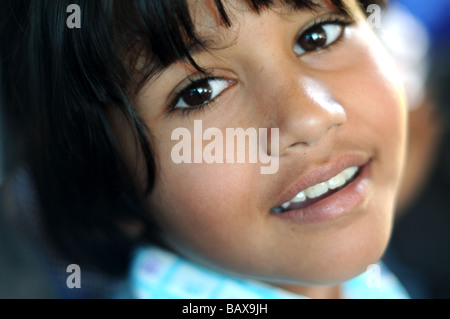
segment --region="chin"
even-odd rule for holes
[[[342,283],[351,279],[365,272],[369,266],[377,263],[383,255],[387,247],[390,237],[392,226],[390,214],[383,216],[379,215],[372,216],[368,215],[357,223],[349,225],[348,229],[342,230],[341,233],[337,232],[332,238],[328,238],[328,242],[321,247],[323,249],[311,256],[311,262],[306,265],[302,274],[298,274],[297,284],[316,285],[333,285]]]
[[[330,258],[323,262],[319,262],[317,266],[312,268],[313,270],[309,277],[310,279],[310,284],[321,285],[329,285],[342,283],[351,279],[365,272],[369,266],[379,262],[387,247],[390,236],[390,230],[382,230],[377,234],[358,239],[359,241],[343,250],[341,255],[331,254]]]

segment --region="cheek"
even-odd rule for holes
[[[375,39],[371,44],[366,47],[367,52],[366,56],[366,60],[362,61],[362,68],[366,69],[367,77],[361,77],[361,96],[365,95],[365,103],[360,105],[367,105],[364,112],[361,112],[361,118],[366,119],[366,126],[372,130],[372,134],[371,138],[379,144],[379,153],[374,156],[378,156],[380,163],[386,167],[386,179],[391,180],[397,185],[399,181],[405,157],[406,137],[406,119],[407,115],[405,99],[403,89],[397,69],[395,65]],[[364,99],[355,99],[361,103],[364,103]]]
[[[406,150],[406,125],[407,113],[403,89],[398,71],[393,62],[373,34],[368,30],[360,33],[360,44],[356,49],[358,61],[354,70],[349,73],[350,79],[355,85],[353,92],[347,91],[351,98],[350,106],[354,115],[349,115],[349,121],[353,127],[357,127],[360,135],[358,142],[373,145],[374,152],[373,169],[374,192],[372,204],[366,208],[370,213],[367,217],[366,234],[359,237],[368,240],[366,247],[383,252],[387,244],[390,234],[396,198],[403,170]]]
[[[168,236],[172,245],[177,246],[182,254],[190,250],[190,254],[206,256],[210,259],[217,260],[221,263],[233,256],[237,248],[235,244],[246,232],[259,228],[258,219],[252,217],[254,213],[261,211],[260,202],[254,189],[259,175],[259,166],[248,164],[176,164],[170,161],[170,148],[158,148],[159,159],[165,159],[159,161],[160,176],[149,199],[157,222]]]
[[[346,108],[347,116],[346,130],[349,136],[353,133],[353,140],[357,143],[364,143],[374,146],[375,152],[374,157],[382,163],[383,169],[387,181],[392,181],[397,185],[404,159],[406,140],[406,106],[403,89],[398,71],[392,60],[371,30],[366,25],[361,25],[358,30],[353,32],[353,39],[345,52],[341,49],[340,54],[335,60],[341,61],[335,65],[335,72],[340,71],[341,76],[332,76],[329,80],[333,82],[334,93],[340,103]],[[358,137],[354,137],[354,132],[358,132]]]

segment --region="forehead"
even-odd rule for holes
[[[227,41],[223,37],[227,34],[232,34],[239,28],[241,23],[245,20],[245,16],[251,14],[256,15],[266,10],[270,10],[286,18],[296,15],[300,12],[323,11],[337,11],[331,0],[254,0],[187,0],[189,10],[195,29],[196,35],[202,39],[209,46],[214,46],[214,43],[218,41],[222,43]]]

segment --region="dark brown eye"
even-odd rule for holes
[[[186,108],[198,106],[208,103],[219,95],[225,90],[234,84],[236,82],[220,78],[208,78],[206,79],[202,79],[194,82],[185,89],[178,95],[178,99],[173,107],[178,108]]]
[[[294,46],[294,52],[299,55],[304,54],[304,53],[321,49],[333,43],[341,37],[345,27],[341,24],[335,23],[327,23],[325,24],[317,25],[312,27],[303,33],[298,39]]]
[[[318,48],[319,48],[323,47],[326,43],[327,37],[325,30],[320,26],[316,26],[301,36],[298,42],[301,47],[306,51],[312,51]]]
[[[187,106],[194,106],[203,104],[210,100],[212,95],[212,89],[207,79],[194,83],[186,89],[184,93],[181,97]]]

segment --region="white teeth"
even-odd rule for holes
[[[328,188],[333,190],[334,189],[338,188],[345,184],[346,180],[346,178],[343,173],[341,173],[332,178],[327,182]]]
[[[358,170],[358,167],[351,167],[346,169],[334,177],[330,179],[327,183],[328,184],[328,188],[333,190],[342,186],[350,179],[353,177]]]
[[[290,201],[295,203],[297,202],[301,202],[305,201],[307,197],[306,196],[305,191],[304,193],[303,191],[299,193]]]
[[[345,176],[346,179],[348,179],[352,178],[357,171],[358,171],[358,167],[351,167],[349,168],[348,168],[341,173]]]
[[[322,196],[330,190],[336,189],[344,185],[351,179],[355,176],[359,169],[358,167],[350,167],[333,177],[329,180],[325,182],[320,183],[310,187],[305,190],[298,193],[294,198],[280,206],[285,209],[292,203],[304,202],[308,198],[313,199]]]
[[[305,193],[308,198],[316,198],[324,194],[329,190],[326,182],[324,182],[310,187],[305,190]]]

